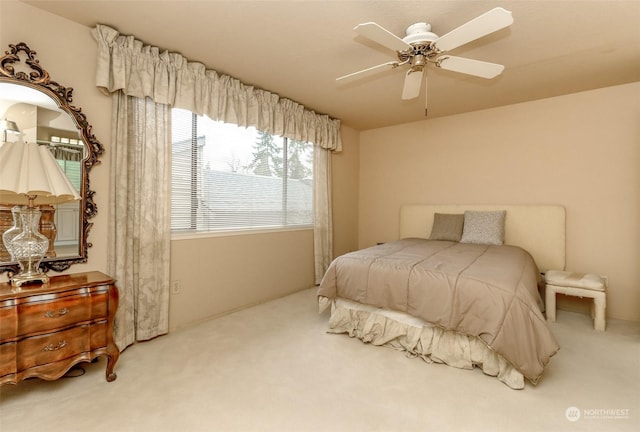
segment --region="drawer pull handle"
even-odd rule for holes
[[[61,349],[68,345],[67,344],[66,340],[61,340],[57,345],[51,344],[49,344],[42,349],[42,351],[48,352],[52,351],[56,351]]]
[[[69,312],[69,308],[63,308],[56,311],[49,311],[45,312],[44,316],[47,318],[55,318],[60,317],[65,315]]]

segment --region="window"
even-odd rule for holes
[[[173,232],[200,232],[300,226],[313,225],[313,144],[297,141],[258,131],[254,128],[245,128],[199,116],[184,110],[172,109],[172,219],[171,226]]]
[[[78,192],[81,191],[81,162],[69,160],[57,159],[58,164],[65,173],[67,177],[71,183]]]
[[[62,137],[52,135],[49,141],[38,141],[39,144],[47,146],[60,167],[64,172],[71,183],[79,193],[81,190],[81,166],[84,155],[84,144],[77,139],[61,138]]]

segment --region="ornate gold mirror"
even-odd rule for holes
[[[92,167],[98,163],[104,149],[92,133],[92,128],[80,108],[72,105],[72,88],[63,86],[52,80],[48,72],[40,66],[36,54],[24,43],[9,46],[9,50],[0,59],[0,144],[13,141],[34,142],[49,149],[73,186],[82,199],[68,203],[41,206],[40,232],[49,239],[49,247],[40,265],[43,270],[66,271],[72,264],[87,262],[87,250],[91,245],[87,239],[92,223],[88,220],[96,215],[97,211],[89,185],[89,174]],[[0,236],[13,226],[12,205],[0,201]],[[0,272],[17,273],[19,266],[13,260],[0,239]]]

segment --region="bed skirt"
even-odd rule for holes
[[[463,369],[472,369],[479,366],[485,374],[495,377],[512,389],[524,389],[524,377],[500,355],[489,348],[485,343],[475,336],[469,336],[445,330],[404,313],[386,310],[343,299],[331,300],[325,297],[318,297],[320,313],[331,306],[331,316],[329,322],[329,333],[346,333],[351,337],[356,337],[365,343],[389,347],[406,352],[408,357],[419,357],[428,363],[436,362]]]

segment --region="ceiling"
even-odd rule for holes
[[[454,50],[451,54],[505,65],[505,72],[497,78],[486,80],[430,67],[428,71],[429,118],[455,114],[632,82],[640,80],[640,1],[567,1],[482,1],[315,1],[311,0],[283,1],[114,1],[98,0],[42,1],[22,0],[29,4],[90,27],[102,23],[144,42],[182,55],[220,73],[231,75],[246,84],[261,88],[293,100],[319,113],[327,114],[358,130],[377,128],[424,119],[425,98],[406,101],[400,99],[405,70],[398,68],[346,84],[337,84],[334,78],[395,59],[395,53],[357,35],[353,29],[359,23],[374,21],[402,38],[408,25],[421,21],[431,22],[433,32],[442,35],[496,6],[513,11],[514,25]]]

